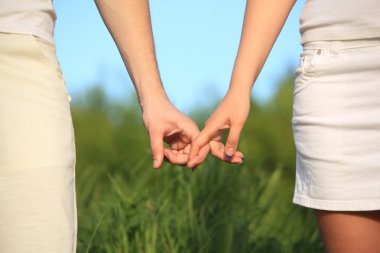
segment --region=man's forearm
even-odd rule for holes
[[[95,2],[101,15],[117,46],[134,85],[138,94],[140,104],[143,106],[155,100],[167,99],[159,75],[155,53],[148,0],[96,0]]]
[[[246,10],[241,40],[239,49],[234,68],[233,74],[231,80],[230,91],[249,95],[252,87],[264,64],[296,0],[247,0]]]

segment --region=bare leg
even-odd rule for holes
[[[315,210],[316,216],[324,243],[326,252],[329,253],[380,253],[380,210],[376,211],[350,212],[343,212],[329,211]]]

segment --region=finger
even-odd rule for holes
[[[230,129],[229,133],[225,147],[225,156],[229,159],[231,159],[234,155],[238,146],[239,138],[242,128],[234,125],[232,125]]]
[[[190,165],[192,166],[188,168],[190,168],[194,169],[199,165],[204,162],[204,161],[207,157],[207,156],[210,151],[210,145],[206,145],[199,150],[199,154],[195,157]]]
[[[235,155],[231,158],[226,158],[224,152],[214,152],[213,156],[218,158],[219,159],[228,163],[237,164],[243,164],[244,162],[244,158],[240,156],[237,156],[235,152]]]
[[[171,144],[171,149],[174,150],[179,150],[177,151],[182,150],[189,144],[182,142],[173,142],[175,143]],[[171,142],[166,142],[169,143]]]
[[[191,147],[191,145],[186,145],[186,147],[182,150],[183,152],[184,153],[188,155],[189,155]]]
[[[190,161],[195,158],[198,154],[200,149],[202,148],[209,143],[210,140],[219,133],[219,129],[212,127],[208,127],[206,126],[192,142],[189,157]]]
[[[212,141],[211,143],[210,141],[211,153],[212,155],[217,158],[221,160],[229,163],[238,164],[243,164],[244,160],[244,155],[240,151],[236,151],[232,158],[228,158],[225,156],[224,145],[221,143]]]
[[[230,161],[229,162],[233,164],[243,164],[244,162],[244,157],[238,156],[236,155],[236,151],[234,155],[231,159],[229,159]]]
[[[180,126],[182,130],[182,136],[188,138],[189,144],[192,140],[196,139],[195,138],[200,132],[196,124],[192,121],[190,123],[189,121],[186,125],[182,125]]]
[[[150,133],[150,138],[151,150],[153,158],[153,166],[156,170],[157,169],[160,167],[161,167],[163,161],[164,153],[163,135],[162,134],[154,133]]]
[[[210,146],[208,145],[204,146],[203,148],[201,148],[199,152],[197,164],[201,164],[206,158],[210,150]]]
[[[235,154],[235,156],[240,157],[243,159],[244,159],[244,154],[242,152],[238,151],[236,151]]]
[[[184,153],[179,152],[174,150],[168,149],[164,149],[164,154],[166,158],[171,164],[182,165],[186,165],[188,161],[188,155]]]

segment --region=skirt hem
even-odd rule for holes
[[[313,199],[308,197],[302,196],[297,196],[297,195],[293,197],[293,203],[302,206],[314,209],[334,211],[371,211],[380,210],[380,199],[372,200],[331,200]]]

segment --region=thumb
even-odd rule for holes
[[[232,125],[230,129],[226,144],[225,150],[225,154],[226,158],[231,159],[235,153],[236,152],[242,127],[240,127]]]
[[[151,150],[153,158],[153,166],[156,170],[157,169],[162,165],[164,154],[164,148],[163,139],[163,135],[158,133],[150,133],[150,140]]]

